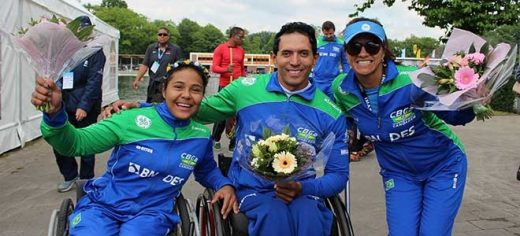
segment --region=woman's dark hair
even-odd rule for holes
[[[390,60],[395,61],[396,57],[391,50],[388,44],[388,40],[385,34],[385,39],[382,43],[381,41],[383,47],[384,53],[384,59],[386,60]],[[348,26],[357,22],[364,21],[369,21],[379,25],[382,27],[384,26],[378,21],[379,20],[368,18],[363,17],[353,18],[350,22],[348,22],[346,26],[348,27]],[[344,51],[346,48],[346,43],[344,46]],[[379,42],[379,40],[378,38],[374,36],[374,38],[378,39]]]
[[[275,35],[275,38],[273,46],[273,54],[277,54],[279,50],[280,37],[285,34],[296,33],[294,32],[300,33],[308,37],[310,43],[312,48],[312,51],[313,55],[317,55],[317,44],[315,31],[313,27],[305,23],[301,22],[292,22],[284,25],[282,27],[279,32]]]
[[[178,61],[171,65],[170,66],[170,70],[167,71],[167,76],[163,84],[162,89],[165,90],[166,86],[173,77],[172,75],[176,72],[186,69],[192,69],[196,71],[197,73],[201,78],[203,83],[203,87],[204,91],[206,90],[206,86],[207,86],[210,75],[208,69],[199,63],[188,60],[183,60],[185,61]]]

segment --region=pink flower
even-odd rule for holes
[[[482,53],[473,53],[465,56],[465,59],[470,61],[474,63],[475,65],[479,65],[483,63],[485,58],[485,55]]]
[[[465,66],[469,65],[468,64],[468,60],[462,57],[461,55],[457,54],[448,59],[448,66],[450,69],[457,68]]]
[[[479,78],[479,74],[475,73],[474,69],[471,68],[467,66],[465,66],[458,69],[455,73],[455,85],[458,89],[462,90],[466,89],[475,88],[477,87],[477,82]]]

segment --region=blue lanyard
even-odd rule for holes
[[[158,50],[158,60],[161,60],[166,50],[166,49],[163,51],[159,49]]]

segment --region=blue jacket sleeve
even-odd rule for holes
[[[102,49],[101,49],[93,55],[88,59],[89,63],[88,70],[86,71],[87,75],[85,88],[80,100],[78,107],[88,112],[92,110],[95,101],[99,101],[102,97],[102,86],[103,72],[106,59]]]
[[[345,117],[342,115],[333,123],[331,131],[335,134],[335,139],[331,153],[325,167],[324,175],[315,179],[309,179],[301,181],[302,187],[302,194],[307,195],[312,195],[320,197],[330,197],[339,194],[345,187],[349,177],[349,158],[347,145],[348,137],[346,134],[347,129]]]
[[[447,123],[451,125],[464,125],[470,122],[475,118],[475,114],[472,107],[470,107],[465,109],[452,111],[431,111],[438,117],[443,120]],[[422,107],[425,101],[433,101],[437,100],[434,96],[426,92],[414,85],[412,85],[411,97],[413,104]]]
[[[206,149],[207,150],[206,154],[198,165],[194,169],[195,180],[205,187],[210,188],[216,191],[223,187],[223,186],[228,185],[233,186],[230,180],[222,174],[221,170],[217,166],[213,156],[212,146],[212,142],[208,142]]]

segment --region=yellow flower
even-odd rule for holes
[[[261,152],[258,146],[259,145],[254,145],[252,149],[253,156],[255,157],[259,157],[261,154]]]
[[[283,151],[274,155],[274,160],[272,164],[273,169],[278,173],[290,174],[294,171],[297,166],[297,164],[296,159],[294,155],[288,152]]]
[[[268,146],[269,153],[270,152],[277,152],[278,150],[278,145],[277,147],[276,142],[267,142]]]

